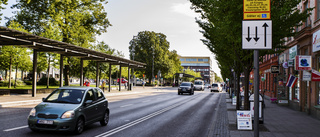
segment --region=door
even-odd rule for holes
[[[95,98],[93,89],[91,89],[87,91],[84,102],[89,101],[87,100],[92,100],[92,102],[87,104],[84,104],[84,113],[86,117],[86,122],[88,122],[92,120],[97,116],[96,111],[97,111],[97,107],[94,102],[95,102],[96,99]]]

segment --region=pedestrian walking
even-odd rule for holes
[[[144,89],[145,86],[145,82],[146,81],[142,80],[142,85]]]
[[[104,91],[106,84],[106,83],[103,79],[102,81],[102,85],[101,86],[103,90],[104,93],[105,89]]]
[[[83,86],[85,86],[89,87],[90,86],[90,82],[87,80],[86,80]]]

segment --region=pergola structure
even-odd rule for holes
[[[33,73],[32,88],[32,96],[34,97],[36,96],[36,92],[37,60],[37,52],[51,52],[60,54],[60,87],[64,86],[63,85],[63,56],[72,56],[81,58],[80,62],[81,66],[80,77],[80,86],[82,86],[84,82],[83,73],[83,60],[92,60],[97,61],[96,82],[96,87],[99,87],[99,73],[98,67],[100,63],[105,62],[109,63],[109,92],[111,87],[111,65],[120,65],[120,77],[121,75],[121,67],[128,67],[128,85],[130,85],[130,68],[144,68],[146,64],[139,62],[123,58],[110,55],[104,53],[74,45],[54,40],[27,33],[7,28],[7,27],[0,26],[0,46],[16,46],[28,48],[33,49],[33,70],[32,75]],[[121,89],[121,84],[119,84],[119,92]]]

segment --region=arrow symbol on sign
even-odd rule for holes
[[[264,25],[261,27],[264,27],[264,43],[265,45],[264,45],[266,48],[266,41],[267,43],[266,39],[266,35],[268,35],[266,33],[267,29],[265,28],[269,27],[265,22]]]
[[[249,43],[252,38],[250,38],[250,27],[248,27],[248,37],[246,38]]]
[[[256,25],[255,32],[256,33],[255,36],[254,40],[257,42],[259,39],[259,37],[257,37],[257,27]]]

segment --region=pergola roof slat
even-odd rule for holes
[[[138,62],[115,56],[109,55],[105,53],[100,52],[74,45],[46,38],[31,34],[11,29],[1,26],[0,27],[0,46],[9,45],[7,46],[11,45],[31,48],[37,50],[44,52],[60,52],[65,56],[77,56],[90,60],[100,60],[106,62],[115,62],[120,65],[135,66],[137,66],[142,68],[147,64],[139,62]],[[104,59],[107,58],[107,60]]]

